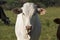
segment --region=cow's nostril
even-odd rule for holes
[[[27,31],[31,31],[32,30],[32,26],[26,26]]]

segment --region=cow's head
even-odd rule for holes
[[[43,15],[46,13],[46,10],[44,8],[40,8],[39,4],[36,3],[36,4],[32,3],[34,6],[38,14]],[[14,13],[19,14],[23,12],[22,8],[15,8],[13,10]],[[23,7],[25,4],[28,4],[28,3],[24,3]],[[30,4],[30,3],[29,3]]]
[[[17,9],[13,10],[16,11],[14,12],[18,14],[22,13],[24,25],[25,25],[27,30],[31,30],[32,28],[32,27],[31,20],[33,24],[33,22],[32,19],[38,15],[36,14],[41,14],[41,15],[45,14],[46,10],[42,8],[38,8],[37,5],[36,5],[33,3],[26,3],[23,5],[24,6],[20,8],[22,9]],[[37,20],[38,20],[38,19],[37,18]]]
[[[60,24],[60,18],[56,18],[53,20],[56,24]]]

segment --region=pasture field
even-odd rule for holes
[[[43,16],[39,15],[40,20],[41,24],[42,27],[41,32],[40,40],[57,40],[56,35],[57,29],[58,27],[59,26],[52,21],[56,18],[60,18],[60,7],[50,7],[46,9],[47,11],[48,12],[44,15]],[[2,24],[4,23],[0,20],[0,40],[16,40],[15,31],[14,32],[15,28],[14,30],[16,19],[16,14],[13,13],[13,12],[6,10],[5,11],[6,15],[10,18],[11,22],[11,24],[9,25]]]

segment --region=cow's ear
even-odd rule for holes
[[[47,11],[43,8],[39,8],[37,9],[39,14],[42,15],[44,15],[46,12]]]
[[[14,8],[13,11],[15,14],[19,14],[22,13],[22,9],[18,8]]]

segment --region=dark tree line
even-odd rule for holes
[[[29,1],[34,2],[38,2],[42,4],[43,4],[48,7],[49,6],[60,6],[60,0],[24,0],[21,2]]]
[[[23,3],[28,2],[26,1],[31,2],[37,3],[42,7],[49,7],[56,6],[60,6],[60,0],[6,0],[7,2],[6,8],[9,9],[11,9],[15,7],[21,7]],[[0,1],[1,1],[2,0],[0,0]]]

